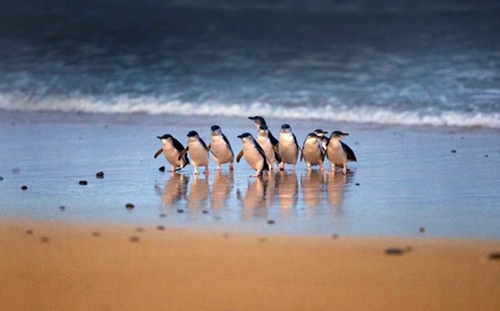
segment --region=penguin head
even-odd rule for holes
[[[283,124],[281,128],[281,132],[284,133],[291,133],[292,131],[292,130],[289,124]]]
[[[340,139],[344,137],[344,136],[348,136],[349,135],[348,133],[344,133],[340,131],[335,131],[331,134],[330,138],[336,138]]]
[[[221,129],[218,125],[215,125],[211,126],[211,134],[214,136],[220,135],[221,133]]]
[[[168,134],[165,134],[161,136],[157,136],[157,138],[163,141],[166,141],[172,139],[172,135]]]
[[[326,131],[321,130],[323,129],[316,129],[314,132],[317,136],[322,137],[326,135],[327,134],[329,133]]]
[[[263,124],[264,125],[260,125],[259,128],[259,134],[264,134],[266,135],[268,131],[268,129],[267,125]]]
[[[194,141],[198,140],[199,136],[197,132],[195,131],[191,131],[187,134],[188,140],[189,141]]]
[[[266,122],[263,117],[259,116],[255,116],[253,117],[248,117],[251,121],[252,119],[258,128],[261,125],[266,125]]]
[[[252,141],[253,140],[253,136],[250,133],[246,132],[236,137],[240,138],[243,142],[249,141]]]
[[[320,138],[317,134],[313,132],[314,133],[310,133],[308,134],[306,139],[308,140],[306,141],[310,141],[314,142],[318,141],[319,137]]]

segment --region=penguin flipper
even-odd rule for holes
[[[205,146],[205,149],[211,153],[215,158],[217,158],[216,154],[211,150],[211,144],[210,142],[208,146]]]
[[[155,153],[154,158],[157,158],[163,151],[163,149],[161,148]]]
[[[183,149],[178,157],[178,160],[181,160],[184,155],[188,152],[189,148],[189,146],[188,146]]]
[[[347,155],[347,159],[350,161],[357,162],[356,156],[355,155],[352,149],[346,144],[341,141],[340,142],[342,147],[344,151],[345,151]]]
[[[241,150],[237,156],[237,159],[236,160],[238,164],[240,160],[243,155],[243,150]]]

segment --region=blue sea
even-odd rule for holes
[[[0,17],[0,111],[118,114],[169,114],[211,116],[247,116],[251,114],[296,119],[381,124],[478,128],[500,128],[500,1],[403,0],[399,1],[365,0],[277,0],[273,1],[201,0],[88,0],[48,1],[20,0],[3,2]]]

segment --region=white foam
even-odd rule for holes
[[[7,111],[81,113],[118,114],[172,114],[196,116],[213,116],[246,117],[250,115],[262,115],[268,117],[295,119],[312,119],[339,122],[371,123],[378,124],[420,126],[469,127],[500,128],[500,113],[482,113],[476,112],[466,113],[454,111],[445,111],[432,113],[420,111],[407,111],[399,112],[381,108],[375,108],[367,106],[351,108],[343,106],[339,107],[328,105],[317,108],[301,106],[291,108],[272,104],[255,102],[248,104],[221,104],[216,102],[194,103],[189,103],[177,101],[163,101],[150,97],[129,98],[125,96],[114,98],[110,101],[85,97],[49,98],[34,100],[26,97],[9,94],[0,94],[0,109]]]

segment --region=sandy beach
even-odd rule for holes
[[[371,237],[293,237],[226,234],[151,227],[105,227],[45,222],[2,220],[0,224],[0,246],[3,255],[0,261],[0,293],[3,309],[8,310],[497,310],[500,302],[499,288],[500,278],[499,242],[483,240],[377,238]]]

